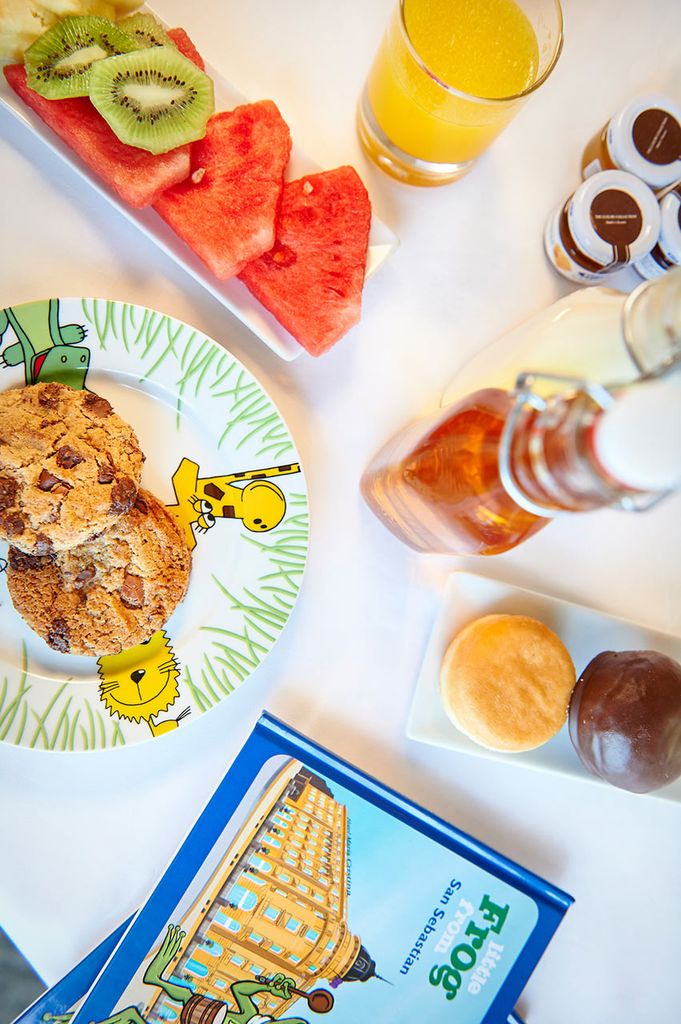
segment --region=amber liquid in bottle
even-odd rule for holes
[[[538,531],[551,520],[536,516],[517,505],[503,487],[499,470],[499,450],[501,435],[514,401],[513,396],[503,390],[491,388],[476,392],[442,414],[429,429],[421,424],[394,439],[376,458],[362,478],[362,492],[370,507],[399,538],[418,550],[475,554],[494,554],[509,550]],[[420,436],[413,437],[420,425]]]
[[[540,411],[524,406],[512,431],[507,469],[516,485],[517,501],[504,484],[500,468],[502,433],[516,401],[515,394],[491,388],[475,392],[432,420],[414,424],[391,441],[372,462],[362,480],[362,493],[373,511],[403,541],[418,550],[466,555],[494,555],[511,549],[546,526],[559,511],[585,511],[608,506],[625,497],[640,494],[610,476],[598,460],[594,446],[594,426],[603,409],[584,391],[568,392]]]

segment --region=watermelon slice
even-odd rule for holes
[[[353,167],[346,166],[310,176],[285,184],[277,226],[276,242],[272,250],[248,265],[239,276],[255,296],[311,355],[320,355],[343,336],[360,318],[362,289],[365,273],[371,213],[370,198]]]
[[[190,170],[190,146],[186,145],[161,155],[153,155],[141,149],[123,144],[85,96],[53,100],[43,98],[28,86],[24,65],[10,65],[3,68],[8,83],[27,105],[37,113],[46,124],[76,152],[79,157],[132,207],[143,207],[149,205],[167,188],[187,178]]]
[[[202,57],[194,45],[190,37],[182,27],[167,30],[168,35],[176,47],[185,57],[193,62],[200,70],[205,71],[205,64]]]
[[[188,180],[167,190],[153,206],[159,214],[208,266],[219,279],[225,280],[240,272],[249,262],[272,248],[277,210],[283,186],[283,176],[291,148],[289,129],[275,104],[269,100],[237,107],[234,111],[216,114],[208,122],[205,138],[193,144],[191,156],[191,175]]]

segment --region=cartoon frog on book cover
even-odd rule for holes
[[[295,980],[278,973],[270,980],[243,980],[234,982],[231,986],[231,994],[237,1008],[215,999],[194,993],[191,987],[163,977],[164,972],[176,955],[186,934],[178,925],[171,924],[158,951],[149,964],[143,977],[143,983],[161,988],[169,998],[182,1007],[180,1018],[181,1024],[267,1024],[274,1018],[262,1014],[254,997],[261,993],[267,993],[286,1001],[296,994],[301,994],[295,988]],[[146,1024],[136,1006],[129,1006],[124,1008],[105,1020],[100,1024]],[[309,998],[310,1006],[318,1012],[326,1012],[333,1007],[333,997],[325,991],[323,1007],[314,1003],[312,993]],[[73,1013],[56,1015],[45,1014],[42,1020],[56,1024],[68,1024]],[[304,1018],[295,1017],[280,1018],[281,1024],[309,1024]]]

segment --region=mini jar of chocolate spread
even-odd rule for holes
[[[655,194],[648,186],[632,174],[617,170],[609,170],[590,176],[548,220],[544,235],[544,245],[549,260],[563,276],[576,283],[597,283],[604,277],[646,256],[657,242],[660,225],[660,210]]]
[[[620,169],[635,175],[656,190],[662,189],[681,178],[681,106],[670,98],[658,95],[635,98],[619,111],[588,143],[582,156],[582,176],[586,178],[603,170]]]
[[[634,263],[634,267],[641,276],[647,279],[657,278],[673,267],[681,265],[681,182],[678,187],[663,198],[660,203],[661,222],[659,236],[656,244],[648,255]]]

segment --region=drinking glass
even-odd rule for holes
[[[513,117],[525,99],[544,83],[559,58],[563,37],[560,0],[399,0],[372,66],[358,107],[358,131],[363,148],[376,164],[398,180],[416,185],[440,185],[460,178]]]

